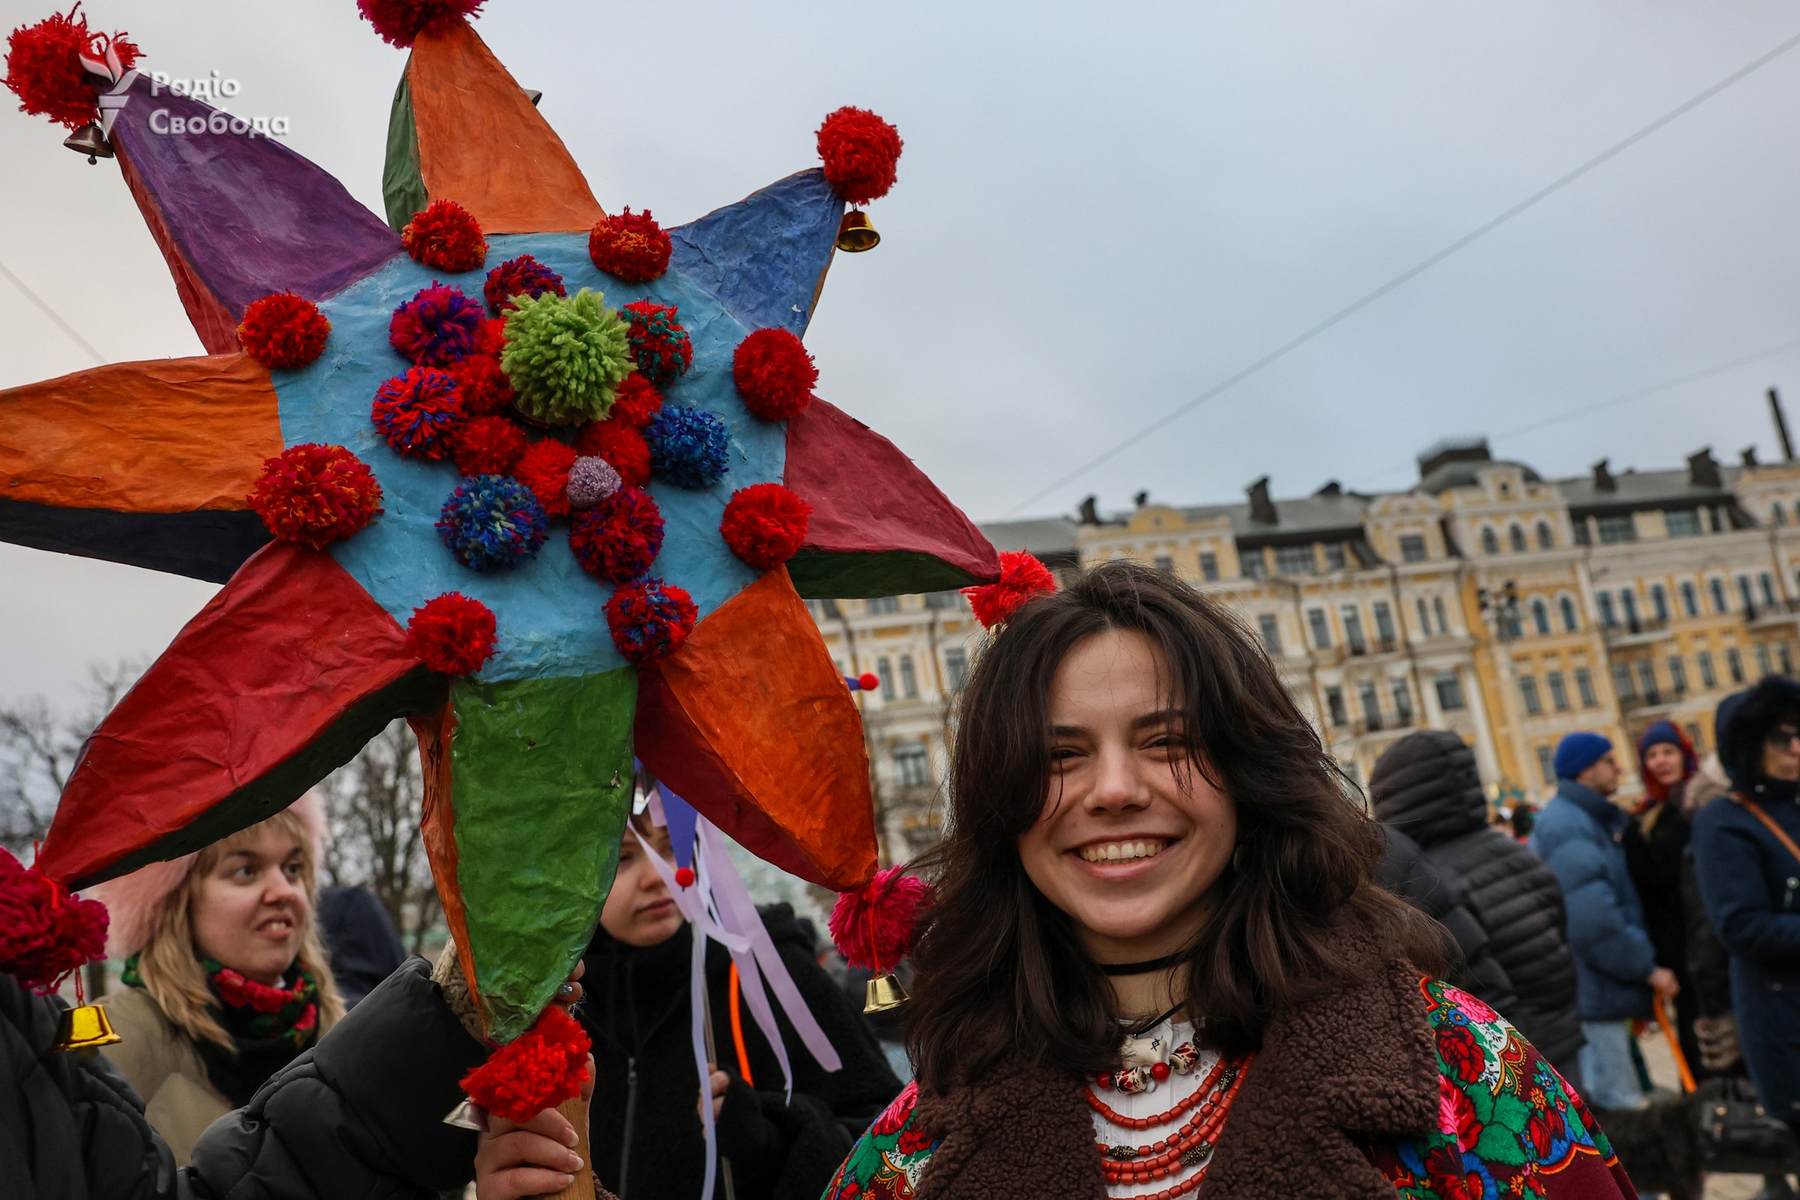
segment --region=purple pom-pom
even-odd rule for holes
[[[473,351],[485,317],[482,305],[458,289],[434,282],[396,308],[390,320],[389,338],[395,350],[416,364],[441,367],[456,363]]]
[[[617,471],[603,458],[596,456],[585,456],[577,459],[569,471],[566,493],[572,510],[587,510],[614,494],[623,484]]]

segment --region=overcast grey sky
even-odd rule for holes
[[[907,139],[898,188],[871,211],[886,240],[875,254],[838,260],[809,335],[827,397],[894,438],[976,518],[1000,517],[1125,434],[1202,392],[1799,32],[1800,9],[1770,0],[1696,3],[1396,0],[1087,5],[964,2],[585,4],[490,0],[477,28],[562,133],[605,206],[651,207],[665,224],[680,223],[816,160],[811,135],[823,113],[849,102],[880,110]],[[1800,404],[1800,348],[1764,353],[1800,340],[1800,49],[1786,54],[1300,349],[1025,510],[1067,511],[1090,491],[1116,506],[1141,487],[1174,503],[1228,499],[1265,471],[1280,495],[1308,492],[1331,477],[1359,487],[1404,487],[1415,451],[1444,434],[1488,432],[1498,452],[1561,474],[1608,454],[1616,465],[1668,465],[1705,443],[1727,458],[1751,442],[1773,450],[1762,389],[1787,384]],[[387,107],[404,58],[358,20],[352,0],[88,1],[95,25],[127,28],[147,52],[144,68],[241,80],[233,112],[291,119],[289,145],[330,170],[377,212]],[[113,361],[200,353],[161,260],[112,164],[89,168],[42,120],[0,114],[0,258]],[[1,695],[69,696],[90,659],[157,653],[212,589],[142,572],[0,546]],[[93,366],[85,352],[0,279],[0,387]],[[1556,416],[1755,356],[1738,367],[1545,428]],[[47,14],[49,1],[0,0],[7,28]]]

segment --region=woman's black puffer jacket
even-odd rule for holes
[[[1441,873],[1467,885],[1467,905],[1489,934],[1489,949],[1504,968],[1520,999],[1504,1016],[1558,1068],[1574,1072],[1577,1052],[1583,1043],[1577,1011],[1574,963],[1566,942],[1564,900],[1553,873],[1528,849],[1487,824],[1487,809],[1474,754],[1456,733],[1424,730],[1401,739],[1379,758],[1371,777],[1370,794],[1376,818],[1414,839]]]

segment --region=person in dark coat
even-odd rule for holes
[[[1456,734],[1445,731],[1420,731],[1400,739],[1376,762],[1369,791],[1375,815],[1388,827],[1414,839],[1440,873],[1466,884],[1468,909],[1488,933],[1490,949],[1518,998],[1503,1014],[1567,1077],[1578,1084],[1578,1053],[1583,1042],[1576,1010],[1575,967],[1564,935],[1564,899],[1554,876],[1531,851],[1486,822],[1487,809],[1474,753]]]
[[[1708,913],[1730,957],[1730,975],[1741,1051],[1767,1111],[1800,1129],[1800,861],[1765,820],[1793,842],[1800,841],[1800,682],[1770,676],[1744,694],[1722,703],[1716,732],[1720,759],[1733,787],[1730,795],[1703,808],[1694,819],[1693,842],[1700,886]]]
[[[1648,1103],[1631,1055],[1630,1020],[1650,1017],[1652,991],[1672,1000],[1679,987],[1672,970],[1658,963],[1621,844],[1629,815],[1608,799],[1617,790],[1620,773],[1608,738],[1581,731],[1566,736],[1559,745],[1553,761],[1558,780],[1557,793],[1541,813],[1532,836],[1532,846],[1556,876],[1567,904],[1569,943],[1576,963],[1577,1005],[1587,1042],[1581,1053],[1581,1074],[1587,1099],[1602,1109],[1635,1110]]]
[[[1690,831],[1683,805],[1683,793],[1698,770],[1698,758],[1685,733],[1671,721],[1659,720],[1650,725],[1638,739],[1638,758],[1646,796],[1625,828],[1624,845],[1628,869],[1642,905],[1647,929],[1658,962],[1670,966],[1681,989],[1670,1016],[1674,1019],[1683,1055],[1696,1073],[1700,1072],[1700,1052],[1694,1028],[1700,1000],[1687,965],[1687,911],[1684,903],[1682,881]]]
[[[391,918],[375,894],[369,888],[335,885],[321,889],[317,905],[317,917],[334,976],[346,1007],[351,1008],[383,981],[406,959],[406,952]]]
[[[1492,953],[1490,935],[1469,907],[1467,883],[1446,876],[1428,859],[1420,845],[1396,829],[1384,826],[1386,844],[1376,877],[1377,884],[1408,901],[1443,926],[1455,948],[1453,958],[1460,961],[1460,967],[1449,975],[1455,985],[1477,996],[1504,1015],[1515,1010],[1519,999],[1505,970]]]
[[[177,1170],[170,1148],[146,1123],[140,1098],[103,1056],[91,1051],[57,1051],[53,1046],[63,1001],[33,994],[10,975],[0,974],[0,1190],[9,1200],[210,1200],[229,1196],[250,1200],[317,1200],[330,1197],[427,1195],[460,1190],[471,1179],[477,1138],[441,1119],[461,1098],[459,1077],[485,1057],[485,1049],[466,1032],[423,960],[414,959],[370,995],[366,1003],[259,1090],[249,1105],[216,1121],[195,1144],[191,1165]]]
[[[597,1073],[590,1113],[590,1140],[597,1179],[622,1200],[697,1200],[703,1184],[705,1153],[699,1106],[703,1089],[715,1099],[719,1153],[731,1166],[737,1200],[817,1200],[857,1135],[901,1089],[868,1025],[816,960],[814,944],[785,904],[762,910],[764,923],[806,1003],[843,1060],[842,1071],[825,1072],[783,1020],[783,1038],[793,1075],[792,1099],[785,1097],[780,1064],[746,1009],[732,1013],[730,956],[716,942],[707,946],[705,978],[720,1063],[705,1089],[696,1077],[690,1030],[690,968],[693,932],[682,918],[637,837],[668,858],[668,833],[638,816],[622,845],[618,872],[585,962],[588,1004],[577,1011],[593,1038]],[[735,1030],[742,1030],[744,1057],[737,1052]]]

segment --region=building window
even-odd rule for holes
[[[1344,605],[1341,609],[1341,618],[1346,642],[1351,654],[1364,654],[1367,648],[1362,626],[1359,609],[1352,605]]]
[[[1684,660],[1678,656],[1670,656],[1667,661],[1667,667],[1672,691],[1676,697],[1683,696],[1687,689],[1687,680]]]
[[[1793,673],[1793,657],[1789,644],[1784,642],[1777,647],[1777,655],[1781,674],[1790,677]]]
[[[1536,633],[1540,636],[1547,636],[1551,634],[1552,630],[1548,606],[1542,598],[1534,598],[1531,607],[1533,620]]]
[[[1342,543],[1327,543],[1324,547],[1324,552],[1327,569],[1333,571],[1341,571],[1346,569],[1347,563],[1345,548]]]
[[[899,783],[903,787],[917,787],[928,786],[930,782],[929,760],[926,748],[921,745],[909,745],[895,748],[892,757]]]
[[[1559,600],[1560,612],[1563,626],[1566,632],[1576,632],[1579,628],[1579,619],[1575,603],[1571,597],[1565,596]]]
[[[1445,712],[1458,711],[1464,708],[1465,703],[1459,677],[1455,673],[1447,672],[1437,676],[1435,680],[1435,690],[1440,708]]]
[[[1547,673],[1546,680],[1553,708],[1559,712],[1567,711],[1569,707],[1568,695],[1564,675],[1559,671],[1552,671]]]
[[[1527,715],[1533,716],[1540,715],[1542,708],[1536,678],[1532,676],[1522,676],[1519,681],[1519,687]]]
[[[1329,718],[1334,727],[1342,727],[1347,724],[1347,714],[1341,689],[1334,687],[1326,687],[1325,694]]]
[[[1786,514],[1779,501],[1772,504],[1772,517],[1774,525],[1783,527],[1786,523]]]
[[[1489,555],[1497,555],[1500,551],[1500,544],[1498,536],[1492,526],[1483,526],[1480,536],[1483,553]]]
[[[1729,609],[1723,582],[1720,578],[1714,578],[1709,581],[1709,590],[1714,612],[1720,614],[1727,613]]]
[[[1704,744],[1702,740],[1700,728],[1697,723],[1689,722],[1685,727],[1692,745],[1701,753],[1705,753]]]
[[[1393,644],[1396,640],[1396,631],[1390,606],[1384,601],[1375,601],[1372,608],[1378,640],[1385,645]]]
[[[925,604],[927,609],[939,611],[959,610],[964,607],[966,602],[960,591],[952,590],[927,593],[925,597]]]
[[[1405,678],[1396,677],[1391,680],[1391,690],[1396,714],[1402,727],[1409,726],[1412,721],[1413,709],[1410,691]]]
[[[1289,576],[1314,574],[1316,570],[1316,560],[1313,546],[1309,544],[1296,546],[1284,546],[1276,548],[1276,570],[1279,575]]]
[[[902,695],[908,699],[918,699],[918,691],[916,674],[912,657],[908,655],[902,655],[899,660],[901,687]]]
[[[1747,613],[1755,609],[1754,595],[1748,575],[1738,575],[1736,579],[1739,597],[1743,608]]]
[[[1623,589],[1619,594],[1623,616],[1627,627],[1633,630],[1639,629],[1639,615],[1635,591],[1628,589]]]
[[[1438,631],[1440,635],[1447,634],[1448,630],[1446,607],[1442,596],[1433,598],[1434,611],[1437,619]]]
[[[967,653],[962,647],[952,647],[946,650],[944,658],[944,666],[947,685],[952,692],[959,690],[966,674],[967,666]]]
[[[1268,653],[1273,656],[1281,655],[1281,646],[1278,617],[1273,614],[1265,613],[1259,615],[1258,619],[1261,636]]]
[[[1642,659],[1637,664],[1637,670],[1639,689],[1646,700],[1654,700],[1657,696],[1658,691],[1653,662],[1648,659]]]
[[[1314,648],[1321,651],[1329,649],[1331,645],[1330,629],[1326,611],[1317,608],[1308,610],[1308,623]]]
[[[1772,575],[1766,571],[1759,575],[1759,586],[1764,605],[1770,608],[1776,607],[1778,602]]]
[[[1547,550],[1554,548],[1555,542],[1553,531],[1549,523],[1541,520],[1536,527],[1538,549]]]
[[[1634,701],[1636,696],[1636,688],[1629,667],[1622,663],[1616,663],[1612,668],[1614,688],[1620,700],[1627,703]]]
[[[1366,681],[1359,686],[1359,700],[1365,725],[1370,730],[1378,730],[1382,728],[1382,724],[1378,693],[1375,684],[1371,681]]]
[[[1596,598],[1602,626],[1609,629],[1615,627],[1617,623],[1613,599],[1610,592],[1601,591],[1596,593]]]
[[[1692,581],[1683,581],[1680,585],[1680,591],[1684,615],[1691,618],[1699,615],[1699,603],[1697,589]]]
[[[1266,563],[1261,547],[1248,549],[1240,552],[1240,565],[1243,576],[1249,579],[1262,579],[1266,573]]]
[[[1516,553],[1524,553],[1529,549],[1526,533],[1522,526],[1515,524],[1509,527],[1509,538],[1511,550]]]
[[[817,617],[825,619],[839,619],[841,614],[835,599],[808,600],[808,608],[813,608]]]
[[[1600,543],[1604,545],[1626,543],[1636,541],[1636,533],[1631,514],[1617,514],[1597,517],[1596,525]]]
[[[1670,616],[1670,612],[1667,591],[1663,583],[1653,583],[1650,589],[1651,606],[1653,618],[1659,622],[1666,622]]]
[[[868,614],[873,615],[890,615],[900,612],[899,600],[898,596],[881,596],[872,598],[868,602]]]
[[[1166,555],[1157,555],[1154,560],[1154,565],[1156,569],[1165,573],[1173,574],[1175,569],[1173,557]]]
[[[1421,596],[1416,599],[1419,628],[1421,636],[1428,636],[1431,631],[1431,626],[1429,610],[1425,598]]]
[[[1424,536],[1416,534],[1400,535],[1398,542],[1402,560],[1406,563],[1415,563],[1425,561],[1427,557],[1427,544]]]
[[[1697,653],[1697,663],[1703,688],[1710,690],[1717,687],[1717,677],[1711,652],[1703,650]]]
[[[1554,786],[1556,782],[1553,763],[1553,752],[1551,747],[1547,745],[1540,745],[1535,749],[1543,785]]]
[[[1768,644],[1764,642],[1758,642],[1755,646],[1755,652],[1759,677],[1767,676],[1774,673]]]
[[[1219,580],[1220,574],[1217,555],[1212,552],[1202,552],[1199,557],[1202,579],[1207,582],[1215,582]]]
[[[893,700],[896,694],[895,690],[891,660],[886,657],[882,657],[877,660],[876,669],[879,680],[880,691],[884,700]]]
[[[1585,708],[1592,708],[1597,707],[1598,703],[1590,671],[1585,667],[1575,669],[1574,674],[1578,695],[1581,705]]]
[[[1726,657],[1728,674],[1733,684],[1742,684],[1745,679],[1745,674],[1740,650],[1734,647],[1726,650]]]
[[[1699,536],[1702,531],[1697,510],[1669,510],[1664,512],[1668,536],[1673,537]]]

